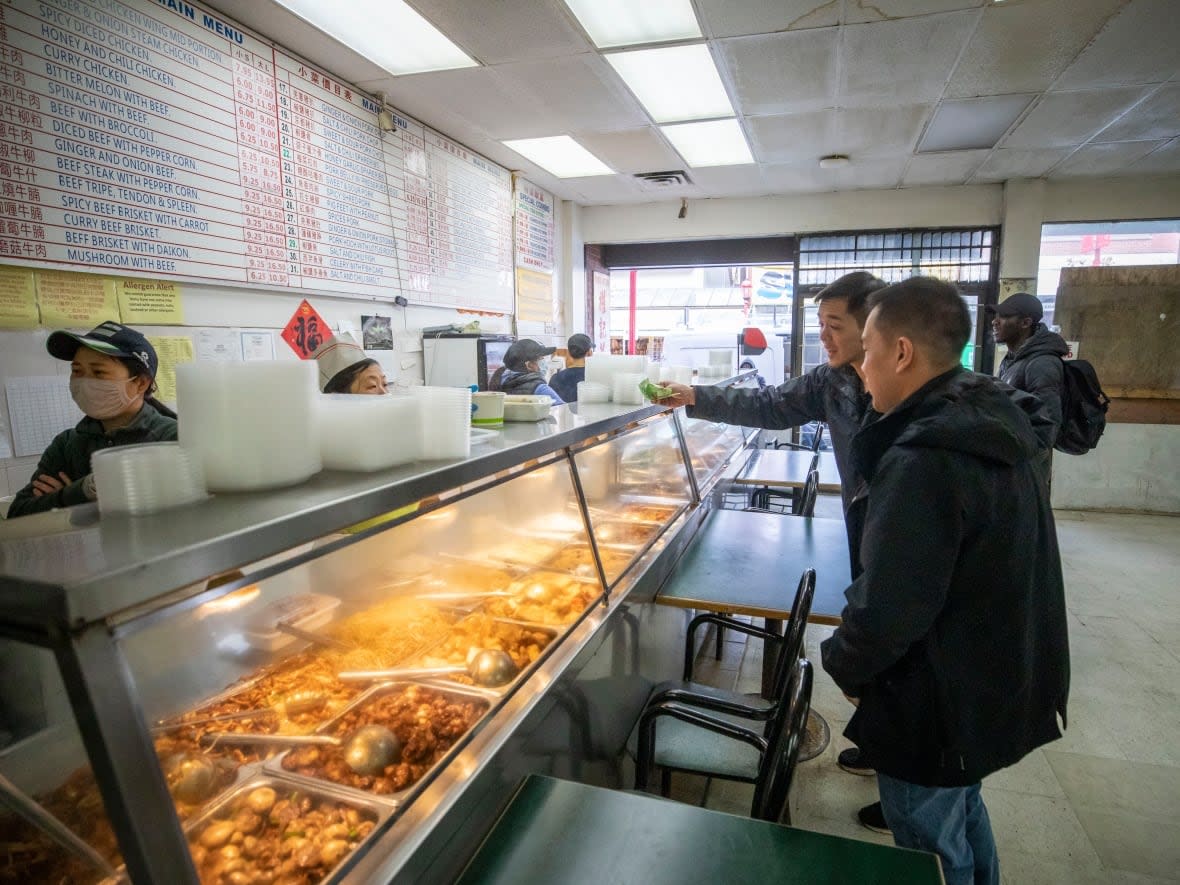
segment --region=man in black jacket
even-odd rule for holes
[[[992,379],[962,370],[957,361],[971,331],[968,312],[954,286],[928,278],[914,278],[874,293],[864,333],[865,355],[862,370],[874,408],[884,416],[858,433],[852,444],[852,463],[866,485],[856,493],[867,501],[861,552],[863,570],[848,589],[841,625],[821,647],[823,666],[858,708],[845,731],[875,768],[885,814],[898,845],[939,852],[948,885],[999,883],[995,844],[980,793],[980,779],[1059,736],[1058,715],[1065,721],[1069,666],[1063,583],[1052,512],[1034,460],[1042,445],[1027,414]]]
[[[849,443],[871,412],[868,395],[856,370],[862,358],[861,329],[867,312],[866,301],[871,293],[884,287],[887,283],[864,271],[847,273],[816,294],[822,342],[829,362],[777,386],[757,389],[722,388],[714,386],[691,386],[661,381],[676,392],[675,396],[660,402],[670,406],[687,405],[687,416],[764,429],[786,429],[814,421],[826,422],[841,480],[852,572],[855,576],[860,565],[857,550],[861,533],[858,515],[848,510],[860,479],[849,462]]]
[[[1048,330],[1042,322],[1043,310],[1041,303],[1035,296],[1027,293],[1016,293],[988,311],[993,314],[991,325],[996,343],[1007,345],[1008,351],[999,366],[999,378],[1015,388],[1037,396],[1044,404],[1046,412],[1054,424],[1054,441],[1061,424],[1063,411],[1064,371],[1062,359],[1068,352],[1068,347],[1061,336]]]

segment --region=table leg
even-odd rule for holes
[[[774,700],[774,680],[776,665],[778,657],[778,648],[781,643],[777,643],[764,639],[761,694],[763,698],[769,700]],[[766,630],[781,637],[783,623],[781,619],[766,618],[764,626]]]

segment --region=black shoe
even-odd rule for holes
[[[857,813],[857,818],[860,824],[870,830],[886,835],[892,835],[891,830],[885,819],[881,803],[877,802],[860,809]]]
[[[869,776],[875,775],[875,770],[863,762],[859,748],[855,747],[851,747],[842,751],[838,754],[837,761],[839,767],[848,772],[856,775]]]

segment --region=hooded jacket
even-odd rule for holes
[[[1045,409],[1054,426],[1054,433],[1050,445],[1055,441],[1063,416],[1064,370],[1062,359],[1068,352],[1068,346],[1059,334],[1049,331],[1043,323],[1038,323],[1030,336],[1020,348],[1005,355],[999,366],[999,378],[1015,388],[1036,396],[1044,403]]]
[[[99,420],[85,416],[75,427],[57,435],[43,453],[33,476],[29,483],[14,496],[7,517],[13,518],[87,502],[81,482],[91,471],[91,457],[97,450],[155,441],[175,441],[178,437],[176,420],[163,414],[150,404],[145,404],[132,422],[107,434]],[[35,496],[32,481],[44,473],[56,478],[63,471],[73,482],[51,494]]]
[[[876,417],[860,378],[850,366],[834,368],[825,364],[777,386],[755,389],[722,388],[714,386],[695,386],[695,405],[687,407],[688,416],[738,425],[768,429],[784,429],[815,421],[826,422],[840,477],[853,574],[857,574],[858,548],[861,532],[860,513],[849,508],[861,480],[849,458],[851,440],[865,421]]]
[[[844,692],[860,702],[844,734],[859,746],[868,764],[890,776],[925,786],[965,786],[1015,762],[1040,745],[1060,737],[1057,718],[1065,719],[1069,680],[1069,659],[1063,581],[1048,491],[1034,462],[1043,445],[1021,405],[990,378],[957,368],[934,379],[890,413],[863,429],[853,441],[851,457],[866,486],[856,494],[867,503],[861,552],[863,570],[847,590],[841,625],[821,647],[823,665]]]

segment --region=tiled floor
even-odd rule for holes
[[[1065,737],[985,780],[984,793],[997,839],[1004,885],[1145,885],[1180,881],[1180,517],[1060,512],[1057,517],[1069,608],[1072,669],[1070,723]],[[800,765],[792,795],[793,820],[796,826],[867,840],[890,842],[858,826],[854,810],[875,799],[875,779],[846,774],[835,765],[836,754],[849,744],[840,734],[852,709],[819,665],[819,644],[832,630],[812,625],[807,634],[808,656],[817,663],[813,707],[829,721],[834,740],[821,757]],[[761,668],[761,644],[748,645],[731,630],[721,663],[704,654],[696,674],[699,679],[743,691],[757,691]],[[748,814],[751,787],[716,782],[708,786],[707,807]],[[705,785],[699,779],[676,778],[674,797],[698,802]]]

